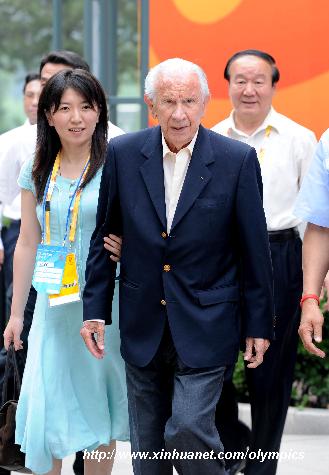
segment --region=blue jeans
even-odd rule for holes
[[[126,363],[126,368],[131,439],[134,475],[168,475],[173,473],[173,465],[179,474],[198,475],[203,474],[222,475],[226,473],[223,462],[216,455],[224,450],[215,425],[215,411],[222,387],[225,367],[189,368],[180,359],[176,351],[167,325],[159,348],[154,358],[145,368]]]

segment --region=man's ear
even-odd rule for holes
[[[148,107],[149,111],[152,116],[152,117],[156,119],[157,117],[155,106],[153,102],[149,97],[150,96],[144,95],[144,101]]]

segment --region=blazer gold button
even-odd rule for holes
[[[169,265],[164,265],[163,269],[165,272],[169,272],[171,270],[171,266]]]
[[[160,301],[161,305],[165,306],[166,305],[166,301],[164,300],[162,300]]]
[[[161,234],[162,238],[165,238],[163,239],[167,238],[167,233],[166,232],[162,232]]]

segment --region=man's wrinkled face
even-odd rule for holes
[[[258,57],[250,55],[246,55],[238,58],[232,63],[229,69],[230,80],[229,83],[229,93],[235,112],[238,117],[246,119],[263,121],[269,112],[272,104],[272,100],[275,92],[275,86],[272,85],[272,67],[268,62]]]
[[[160,76],[157,81],[155,89],[155,98],[153,102],[149,97],[145,96],[145,100],[153,117],[157,118],[168,147],[171,151],[176,153],[190,143],[197,131],[205,111],[205,107],[209,98],[203,96],[198,76],[194,72],[187,75],[179,74],[168,77]]]

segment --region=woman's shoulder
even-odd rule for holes
[[[18,184],[22,189],[26,189],[35,193],[35,189],[32,176],[32,172],[34,159],[29,159],[24,162],[21,168],[20,173],[18,179]]]

